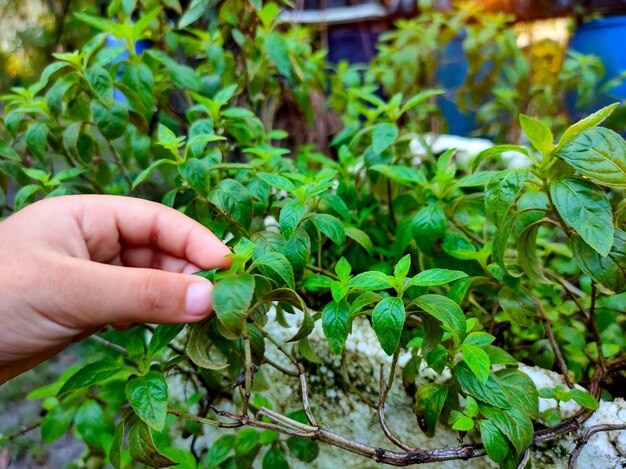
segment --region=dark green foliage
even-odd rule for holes
[[[556,424],[562,419],[558,411],[539,413],[539,397],[573,400],[588,410],[598,407],[595,397],[579,389],[538,391],[529,377],[516,368],[521,361],[548,368],[559,366],[557,346],[574,381],[587,383],[600,363],[616,358],[626,346],[623,311],[626,283],[626,236],[623,230],[626,144],[619,135],[598,125],[613,112],[613,105],[559,132],[523,114],[519,121],[533,148],[516,145],[493,146],[466,163],[452,151],[436,156],[428,148],[416,163],[408,143],[424,130],[425,117],[435,115],[429,100],[441,91],[396,89],[396,78],[382,73],[389,98],[380,98],[370,80],[381,73],[381,59],[363,76],[343,63],[330,76],[322,52],[312,49],[309,29],[281,27],[276,3],[191,1],[185,10],[177,1],[111,2],[110,19],[84,14],[77,16],[83,23],[126,42],[130,57],[113,64],[121,51],[104,47],[101,33],[76,52],[58,54],[37,83],[7,95],[0,145],[0,194],[5,215],[39,198],[82,193],[120,194],[157,200],[192,217],[227,241],[232,250],[230,269],[198,273],[214,282],[214,317],[190,326],[157,326],[148,340],[142,328],[106,336],[128,353],[108,352],[37,396],[53,398],[42,424],[43,441],[51,443],[73,426],[90,448],[108,452],[114,467],[126,467],[134,461],[161,468],[194,456],[171,449],[174,432],[198,436],[215,420],[251,426],[217,438],[200,458],[205,467],[249,467],[255,462],[271,469],[289,467],[289,461],[314,462],[320,449],[305,413],[283,417],[268,427],[272,403],[260,393],[270,385],[266,372],[271,365],[292,375],[310,374],[342,353],[348,369],[355,360],[346,346],[354,327],[372,327],[383,351],[394,359],[408,350],[411,356],[402,373],[403,383],[415,397],[414,410],[423,431],[432,437],[438,424],[482,440],[489,457],[504,467],[514,467],[531,443],[536,424]],[[324,94],[344,124],[325,155],[313,148],[308,125],[323,114],[309,97]],[[512,149],[530,157],[529,168],[503,168],[499,156]],[[271,346],[292,354],[286,364],[269,363],[266,354]],[[297,317],[297,329],[278,341],[267,330],[286,327]],[[212,407],[220,399],[231,399],[237,419]],[[441,376],[437,382],[422,383],[418,376],[425,365]],[[315,345],[310,337],[318,324],[327,338],[328,348]],[[286,126],[277,110],[280,103],[297,108]],[[186,383],[184,399],[169,391],[174,376]],[[154,48],[137,55],[136,42],[149,36]]]

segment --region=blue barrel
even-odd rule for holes
[[[576,94],[568,94],[567,101],[568,112],[573,120],[577,120],[609,104],[626,99],[626,81],[620,85],[604,92],[599,91],[603,84],[617,77],[621,72],[626,71],[626,15],[604,18],[584,23],[577,28],[571,40],[570,48],[580,53],[597,55],[602,60],[605,70],[604,78],[594,96],[593,102],[583,108],[576,108]]]
[[[360,25],[331,28],[328,32],[328,59],[330,63],[336,64],[343,60],[347,60],[351,64],[369,64],[376,54],[376,46],[380,32]]]
[[[463,45],[466,35],[465,30],[450,41],[439,55],[436,73],[436,80],[446,93],[438,98],[438,106],[448,127],[448,133],[461,136],[468,136],[473,132],[477,130],[476,113],[472,111],[461,111],[458,107],[458,98],[467,76],[469,67]]]

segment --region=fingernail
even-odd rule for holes
[[[208,282],[195,282],[189,286],[186,295],[186,313],[191,316],[202,317],[206,315],[211,305],[212,283]]]

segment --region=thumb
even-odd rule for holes
[[[74,279],[69,283],[74,285],[73,308],[66,310],[74,319],[79,327],[97,326],[119,322],[170,324],[199,321],[212,312],[212,283],[201,277],[152,269],[121,267],[80,260],[76,260],[80,267],[66,270]]]

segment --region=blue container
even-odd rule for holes
[[[605,92],[601,92],[600,89],[604,83],[617,77],[621,72],[626,71],[626,15],[608,17],[584,23],[577,28],[571,40],[570,48],[584,54],[593,54],[599,56],[604,64],[605,72],[603,80],[595,94],[593,102],[583,108],[576,108],[576,95],[572,94],[567,97],[567,106],[569,114],[573,120],[581,119],[590,113],[617,101],[626,100],[626,82]]]
[[[448,126],[448,133],[453,135],[466,136],[477,130],[476,113],[471,111],[461,112],[458,107],[458,98],[465,83],[469,68],[466,55],[463,46],[463,42],[466,36],[466,32],[462,32],[449,42],[443,51],[439,54],[436,75],[436,79],[440,86],[445,89],[446,93],[438,98],[438,106]]]
[[[378,40],[379,32],[358,25],[355,26],[335,28],[328,30],[328,59],[330,63],[336,64],[343,60],[347,60],[351,64],[369,64],[376,54],[376,45]]]

